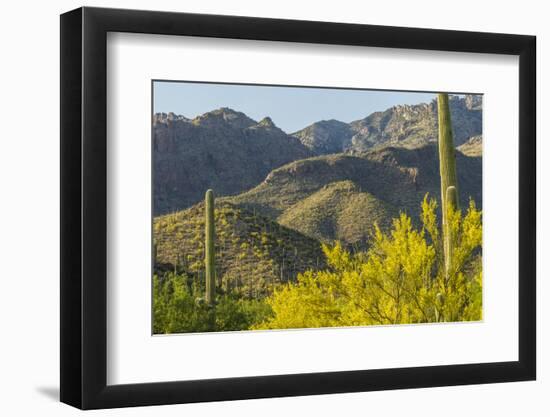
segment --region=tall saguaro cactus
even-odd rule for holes
[[[443,225],[444,229],[443,231],[445,256],[445,270],[447,279],[449,278],[451,266],[451,261],[453,257],[454,247],[454,241],[452,225],[450,223],[449,219],[446,219],[446,223]],[[446,211],[445,215],[447,216],[453,211],[458,209],[458,195],[457,190],[455,186],[448,186],[446,192],[446,207]]]
[[[442,92],[438,97],[439,151],[440,170],[442,211],[442,226],[446,276],[448,278],[451,265],[451,261],[453,249],[452,244],[453,240],[451,235],[452,231],[449,222],[448,215],[451,208],[455,210],[459,210],[458,193],[458,188],[456,170],[455,149],[453,139],[451,118],[448,94]]]
[[[215,204],[213,191],[210,188],[205,195],[205,265],[206,287],[205,302],[211,306],[215,304],[215,232],[214,209]]]

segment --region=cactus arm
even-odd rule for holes
[[[458,194],[456,186],[448,186],[446,192],[446,198],[447,210],[451,209],[456,210],[460,207],[459,206]]]

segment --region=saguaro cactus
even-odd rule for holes
[[[445,268],[447,279],[448,279],[451,266],[451,261],[453,256],[454,248],[454,241],[452,225],[448,218],[446,222],[444,226],[444,231],[443,235],[444,239],[444,246],[446,251],[445,258]],[[446,191],[446,217],[452,212],[449,210],[458,210],[458,195],[457,190],[455,186],[449,186]]]
[[[210,188],[205,195],[205,266],[206,288],[205,300],[208,305],[212,306],[215,302],[215,232],[214,209],[215,204],[213,191]]]
[[[452,243],[451,229],[447,218],[451,207],[455,210],[459,210],[458,192],[458,188],[456,172],[455,149],[453,140],[452,129],[451,116],[449,107],[448,94],[442,93],[438,95],[438,113],[439,135],[439,151],[442,211],[442,222],[443,240],[445,263],[445,271],[448,279],[451,263],[451,259],[453,250]]]

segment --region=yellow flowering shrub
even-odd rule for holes
[[[452,231],[453,252],[449,271],[445,272],[441,234],[437,221],[437,202],[426,195],[421,208],[421,227],[415,227],[410,217],[404,214],[394,220],[391,232],[385,233],[376,226],[373,233],[371,247],[365,252],[352,253],[337,243],[331,246],[323,245],[329,268],[319,271],[308,271],[299,275],[296,283],[290,283],[279,288],[266,300],[273,312],[272,316],[253,328],[262,329],[303,328],[437,322],[481,320],[482,310],[482,274],[481,270],[482,214],[472,200],[463,214],[460,210],[449,210],[449,226]]]

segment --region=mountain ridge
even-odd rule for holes
[[[172,114],[156,114],[153,119],[153,152],[154,216],[189,207],[203,198],[204,190],[211,188],[224,195],[237,194],[260,183],[272,169],[297,159],[307,158],[313,154],[299,140],[283,132],[268,117],[257,123],[243,113],[226,108],[221,108],[191,119]]]
[[[437,104],[435,100],[429,103],[421,103],[413,105],[395,105],[383,111],[374,112],[361,119],[348,123],[337,121],[322,121],[316,122],[292,134],[317,155],[344,152],[364,152],[375,147],[389,146],[418,147],[437,140]],[[465,95],[464,97],[450,96],[450,106],[453,123],[453,130],[456,146],[460,146],[473,136],[480,136],[482,132],[482,97],[478,95]]]
[[[238,195],[253,188],[269,178],[277,168],[292,162],[317,156],[336,154],[358,155],[388,146],[413,149],[435,142],[437,136],[436,102],[413,105],[397,105],[380,112],[374,112],[362,119],[347,123],[333,119],[320,121],[290,135],[278,127],[269,116],[257,121],[238,111],[225,107],[210,111],[191,119],[174,113],[157,113],[153,115],[153,182],[154,190],[153,212],[155,216],[190,207],[203,199],[204,190],[212,188],[222,196]],[[482,96],[467,95],[463,97],[451,96],[450,103],[457,148],[474,156],[480,156],[482,147],[481,118]]]
[[[387,229],[391,224],[391,220],[401,212],[405,212],[414,219],[418,219],[421,202],[426,194],[438,199],[440,193],[438,153],[436,144],[429,144],[422,147],[413,149],[390,147],[374,150],[361,154],[334,154],[318,156],[291,162],[274,170],[257,186],[241,194],[219,199],[246,209],[255,211],[301,233],[326,243],[339,240],[347,244],[363,243],[367,240],[375,222]],[[482,162],[480,157],[471,157],[456,151],[460,201],[465,205],[471,197],[479,208],[482,204]]]

